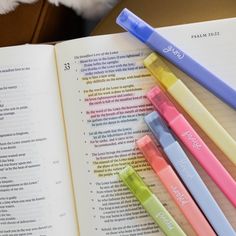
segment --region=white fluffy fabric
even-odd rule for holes
[[[0,14],[5,14],[15,9],[19,4],[20,3],[32,3],[38,0],[0,0]]]
[[[119,0],[47,0],[51,3],[57,5],[62,4],[73,9],[79,14],[86,18],[90,18],[90,19],[102,16],[105,13],[113,7]],[[0,0],[0,14],[5,14],[13,10],[21,3],[32,3],[38,1],[36,0]]]

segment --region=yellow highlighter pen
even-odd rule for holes
[[[163,61],[155,53],[151,53],[144,61],[144,64],[147,68],[168,92],[179,104],[191,117],[202,129],[211,139],[224,153],[236,166],[236,142],[229,134],[208,111],[203,105],[193,94],[185,85],[183,82],[174,75]]]

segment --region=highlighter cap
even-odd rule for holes
[[[119,174],[119,177],[141,203],[145,202],[147,200],[152,196],[152,192],[150,190],[138,174],[131,166],[127,165]]]
[[[162,60],[156,53],[152,53],[144,60],[144,64],[146,67],[150,72],[159,82],[162,86],[166,89],[170,88],[172,85],[176,83],[178,79],[170,70],[167,66]]]
[[[145,22],[130,11],[126,8],[122,10],[122,11],[119,15],[116,20],[116,23],[126,30],[131,33],[135,36],[140,40],[145,43],[152,33],[155,31],[154,28],[149,25]]]
[[[155,111],[145,116],[145,118],[144,118],[147,125],[151,131],[162,147],[163,149],[176,141],[169,129],[166,125],[164,121],[158,113],[158,112]]]
[[[137,145],[143,154],[145,158],[150,164],[155,171],[158,172],[167,167],[169,166],[163,157],[162,154],[157,147],[154,142],[149,135],[145,135],[145,136],[141,138],[136,142],[137,144]]]
[[[180,115],[180,114],[173,104],[164,92],[157,86],[148,91],[148,92],[146,95],[146,96],[153,105],[157,111],[161,114],[164,119],[169,123],[173,120]]]

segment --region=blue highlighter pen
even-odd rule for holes
[[[160,144],[163,150],[185,184],[193,197],[215,231],[219,236],[236,236],[236,234],[234,230],[223,213],[211,194],[199,175],[198,174],[180,145],[173,136],[164,121],[156,111],[155,111],[145,116],[145,121],[151,131]]]
[[[128,9],[124,9],[117,18],[116,22],[123,28],[132,34],[152,49],[157,52],[172,63],[178,68],[187,74],[193,79],[211,92],[233,108],[236,109],[236,90],[232,88],[211,72],[205,68],[188,55],[174,45],[158,33],[153,27],[149,25],[130,11]]]

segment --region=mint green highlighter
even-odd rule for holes
[[[134,169],[130,166],[126,166],[119,174],[120,178],[124,183],[131,191],[140,202],[144,208],[150,215],[159,226],[164,233],[168,236],[187,236],[169,213],[154,194],[151,191]]]

